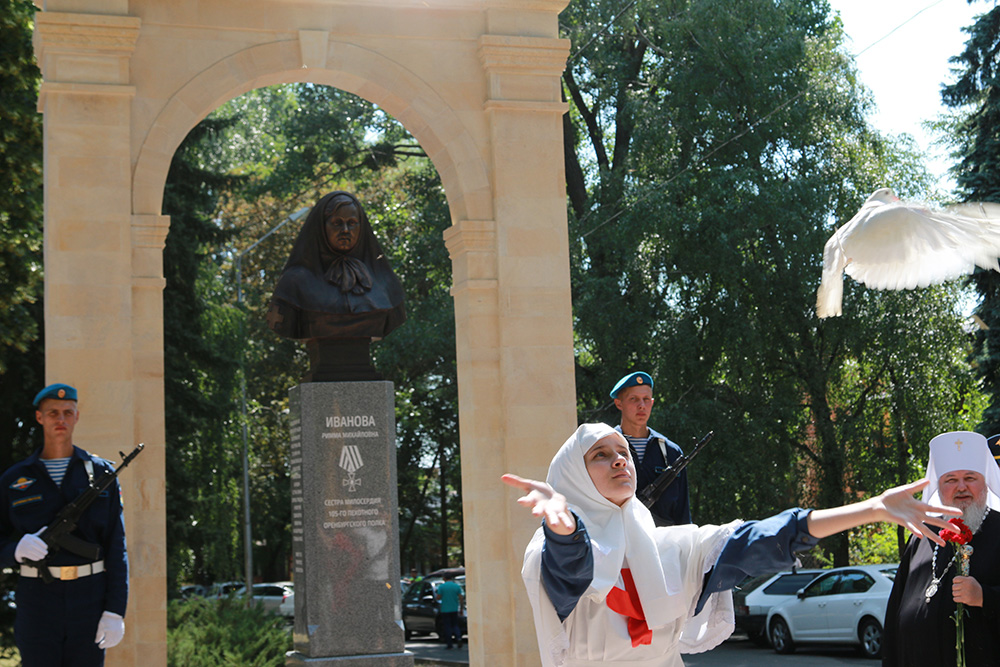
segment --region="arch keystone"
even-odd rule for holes
[[[299,30],[299,38],[300,52],[302,63],[302,67],[307,68],[321,69],[326,67],[329,39],[329,35],[328,31],[320,30]]]

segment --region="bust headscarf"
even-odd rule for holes
[[[301,230],[272,297],[268,318],[270,328],[283,337],[298,339],[346,338],[382,338],[405,322],[402,287],[386,259],[360,202],[348,192],[337,191],[326,195],[312,208]]]

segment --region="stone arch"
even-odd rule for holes
[[[558,16],[569,0],[50,0],[37,1],[34,45],[42,76],[39,99],[45,130],[45,311],[47,380],[71,383],[80,389],[82,421],[75,433],[79,445],[110,459],[141,441],[147,448],[123,477],[132,587],[125,640],[108,654],[107,665],[166,665],[165,436],[163,367],[162,252],[169,222],[160,209],[167,170],[175,149],[195,124],[226,100],[257,87],[299,81],[336,86],[382,106],[408,129],[435,163],[447,193],[453,225],[443,236],[452,260],[455,313],[471,665],[539,665],[529,605],[519,578],[521,554],[537,522],[522,513],[498,479],[507,469],[542,479],[551,454],[575,425],[574,365],[562,135],[561,76],[570,47],[558,34]]]
[[[133,213],[159,215],[162,202],[163,189],[172,156],[189,130],[225,102],[256,88],[287,83],[311,83],[332,86],[357,95],[379,106],[399,121],[420,143],[440,174],[454,220],[492,218],[489,183],[483,159],[472,138],[456,114],[432,88],[418,76],[380,54],[348,43],[331,41],[324,68],[308,67],[302,64],[300,42],[291,40],[257,45],[231,55],[201,72],[171,97],[153,123],[140,148],[133,177]]]

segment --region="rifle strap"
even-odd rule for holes
[[[664,438],[656,437],[651,439],[656,441],[659,446],[661,452],[664,460],[664,465],[670,466],[671,464],[667,454],[667,449]]]
[[[84,462],[85,469],[87,473],[89,483],[93,485],[94,477],[94,465],[92,459],[88,457]]]

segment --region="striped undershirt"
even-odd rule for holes
[[[60,486],[66,472],[71,457],[47,459],[40,459],[45,466],[50,476],[58,487]]]
[[[625,438],[634,449],[638,457],[637,463],[642,461],[643,459],[647,443],[649,439],[648,437],[634,437],[625,435]]]

